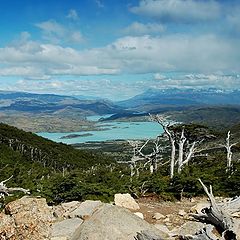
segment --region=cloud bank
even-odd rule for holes
[[[17,75],[30,78],[34,78],[43,76],[66,75],[94,75],[98,74],[151,73],[163,71],[196,72],[209,73],[213,72],[234,73],[240,71],[240,67],[239,63],[240,57],[240,49],[239,42],[235,40],[224,39],[212,34],[198,36],[184,35],[177,35],[176,34],[158,37],[144,36],[129,36],[118,39],[113,43],[101,48],[94,48],[86,50],[79,50],[69,47],[64,47],[54,44],[44,44],[28,40],[19,45],[8,46],[0,49],[0,62],[2,66],[0,69],[0,75],[5,76],[12,76]]]
[[[190,22],[207,21],[217,19],[220,15],[220,6],[217,1],[211,0],[202,1],[188,0],[141,0],[138,6],[130,8],[130,12],[131,11],[136,14],[156,19],[168,22],[182,22],[186,23]]]

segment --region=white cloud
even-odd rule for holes
[[[231,9],[231,13],[230,11],[227,16],[227,21],[229,25],[228,28],[230,28],[231,31],[235,33],[240,33],[240,7],[236,7],[235,9]]]
[[[220,6],[217,1],[211,0],[202,1],[192,0],[141,0],[138,6],[133,7],[129,10],[133,13],[149,17],[162,20],[164,21],[183,22],[203,21],[212,20],[218,18],[220,14]]]
[[[80,33],[82,32],[77,31],[73,31],[69,36],[69,41],[72,43],[80,43],[84,41],[84,38],[82,34]]]
[[[228,71],[239,71],[239,67],[237,63],[240,55],[240,48],[238,45],[237,41],[232,41],[213,35],[194,36],[188,35],[167,35],[169,36],[155,37],[144,36],[142,37],[127,37],[117,40],[112,46],[116,54],[123,59],[121,69],[127,70],[133,72],[147,72],[170,71],[203,72]]]
[[[30,40],[21,44],[8,46],[4,48],[0,48],[0,75],[17,75],[29,78],[31,78],[60,75],[97,75],[101,74],[144,73],[154,73],[170,71],[209,73],[221,71],[229,73],[240,72],[239,60],[240,52],[240,48],[238,40],[230,40],[214,35],[193,36],[189,35],[170,35],[158,37],[151,37],[146,35],[137,37],[129,36],[121,38],[110,44],[104,47],[85,50],[78,50],[68,47],[64,47],[54,44],[43,44],[36,42]]]
[[[140,75],[139,80],[135,80],[130,82],[126,81],[117,81],[107,77],[97,78],[88,77],[75,80],[61,80],[51,79],[47,81],[41,81],[37,79],[35,81],[23,80],[18,81],[17,83],[8,87],[8,90],[15,91],[21,89],[22,91],[44,93],[52,93],[74,95],[97,96],[104,98],[117,100],[122,99],[126,99],[146,90],[150,88],[162,89],[169,88],[200,88],[210,88],[210,87],[226,89],[238,89],[240,86],[240,75],[207,74],[177,74],[174,76],[168,77],[164,75],[155,74],[154,79],[142,80]]]
[[[77,11],[74,9],[70,9],[68,13],[67,18],[77,21],[75,20],[79,20],[79,17]]]
[[[133,35],[131,36],[137,35],[135,36],[139,35],[152,34],[157,34],[161,33],[165,31],[165,27],[161,24],[155,23],[148,23],[144,24],[139,22],[133,22],[132,24],[128,26],[124,29],[123,28],[122,32],[127,35]]]
[[[101,0],[95,0],[95,2],[99,8],[104,8],[105,7]]]
[[[164,80],[168,79],[166,76],[159,73],[155,73],[157,74],[154,74],[154,79],[157,80]]]
[[[35,25],[42,30],[43,34],[45,39],[53,41],[58,41],[61,36],[62,38],[65,34],[65,28],[60,24],[53,20],[49,20],[44,22],[38,23]]]
[[[155,73],[154,80],[158,80],[156,84],[151,87],[160,88],[178,87],[193,88],[208,88],[212,87],[215,88],[230,89],[234,89],[232,88],[238,89],[240,86],[240,76],[236,74],[235,75],[213,74],[186,74],[188,75],[179,74],[173,77],[159,78],[160,75],[156,74]]]
[[[85,40],[84,39],[80,31],[74,30],[70,28],[68,28],[63,25],[59,23],[54,20],[49,20],[47,21],[35,24],[35,26],[36,26],[42,30],[42,34],[44,39],[52,43],[59,44],[63,42],[77,43],[81,43]]]
[[[115,99],[113,100],[125,99],[129,97],[129,96],[133,96],[142,91],[142,84],[134,85],[117,81],[113,81],[107,78],[95,79],[91,79],[71,80],[59,80],[53,79],[46,81],[39,81],[37,80],[33,81],[25,80],[21,80],[17,81],[14,85],[10,85],[6,90],[15,91],[19,91],[20,88],[22,91],[38,93],[53,93],[66,95],[74,95],[97,96],[102,98]]]

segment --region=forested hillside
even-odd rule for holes
[[[231,145],[232,157],[231,167],[227,167],[226,135],[228,130],[217,132],[200,125],[171,125],[168,130],[174,133],[176,151],[174,171],[174,175],[170,176],[170,167],[171,145],[166,135],[160,136],[157,140],[130,142],[127,152],[118,151],[121,161],[117,162],[112,158],[98,150],[94,152],[78,150],[64,144],[59,144],[4,124],[0,124],[0,159],[1,181],[13,176],[5,185],[12,187],[16,186],[30,189],[31,194],[46,197],[51,204],[72,200],[97,199],[107,201],[111,200],[114,194],[120,192],[129,192],[136,197],[152,194],[158,197],[171,200],[178,199],[183,196],[188,197],[204,194],[202,188],[196,179],[200,178],[207,184],[212,184],[216,195],[234,196],[240,194],[240,147],[238,142],[239,126],[235,126],[229,140]],[[185,141],[183,148],[183,163],[179,169],[180,143]],[[190,150],[194,152],[188,162],[184,162],[189,156]],[[16,193],[13,197],[20,197],[23,193]],[[158,145],[159,152],[153,150]],[[8,197],[5,202],[10,201],[12,197]],[[183,141],[183,136],[187,139]]]

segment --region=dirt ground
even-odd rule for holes
[[[137,200],[138,203],[140,207],[140,208],[139,212],[143,213],[144,219],[148,222],[152,224],[162,224],[166,225],[169,229],[170,230],[176,227],[178,227],[185,223],[187,221],[191,220],[192,218],[190,215],[191,211],[191,208],[198,204],[198,203],[207,202],[207,198],[203,198],[183,199],[182,201],[170,202],[166,201],[162,201],[153,197],[145,197]],[[157,220],[153,218],[154,214],[157,214],[155,213],[159,213],[165,216],[163,218]]]

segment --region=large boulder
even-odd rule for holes
[[[61,205],[53,206],[53,213],[56,218],[62,218],[64,219],[69,213],[70,212],[74,211],[76,209],[80,206],[81,202],[77,201],[70,201],[72,202],[63,203],[59,204]]]
[[[50,226],[53,220],[53,217],[51,209],[47,204],[45,199],[39,198],[24,197],[20,199],[10,203],[5,207],[5,214],[1,213],[0,217],[1,221],[0,226],[0,239],[4,239],[13,240],[17,239],[20,240],[44,240],[49,238],[50,234]]]
[[[15,239],[11,237],[15,235],[16,237],[15,231],[16,233],[15,227],[15,223],[13,218],[8,215],[4,214],[5,213],[0,213],[0,239]]]
[[[178,230],[172,232],[172,235],[179,236],[194,235],[198,232],[205,227],[206,227],[206,224],[199,222],[194,221],[190,221],[185,223],[181,226],[177,229]]]
[[[132,198],[130,194],[126,193],[128,194],[115,194],[114,199],[114,201],[115,205],[126,208],[132,210],[139,210],[140,208],[136,201]]]
[[[165,233],[161,231],[156,228],[132,213],[128,210],[120,207],[107,204],[105,204],[93,214],[92,217],[87,220],[85,220],[83,224],[79,227],[74,235],[71,240],[87,240],[85,239],[92,240],[134,240],[134,238],[137,234],[137,232],[147,231],[155,235],[159,236],[159,239],[167,240],[169,236]]]
[[[100,201],[97,201],[87,200],[83,202],[80,205],[72,211],[67,212],[63,215],[66,217],[71,218],[79,217],[77,218],[85,219],[89,218],[97,209],[103,205],[104,204]]]
[[[71,219],[65,219],[65,220],[54,223],[52,227],[51,238],[51,240],[64,239],[69,240],[73,236],[76,231],[80,226],[82,224],[83,220],[79,218],[73,218]]]

